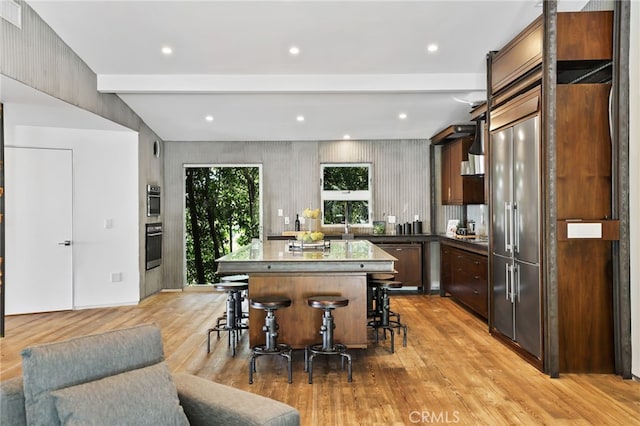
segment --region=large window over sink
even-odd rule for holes
[[[321,165],[321,193],[323,226],[344,225],[346,218],[350,226],[371,226],[371,207],[372,191],[371,164],[365,163],[326,163]]]

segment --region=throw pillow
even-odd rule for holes
[[[147,425],[152,426],[162,425],[181,426],[189,423],[179,402],[177,391],[165,361],[151,366],[107,377],[99,380],[57,390],[51,393],[62,425],[133,425],[138,426]]]

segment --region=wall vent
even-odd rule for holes
[[[19,28],[21,28],[21,7],[18,3],[13,0],[0,0],[0,18],[4,19]]]

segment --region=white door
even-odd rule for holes
[[[6,314],[30,313],[73,309],[72,258],[72,150],[5,147],[5,193],[6,267],[5,272]]]

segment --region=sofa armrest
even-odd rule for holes
[[[281,426],[298,426],[300,422],[299,412],[294,408],[281,402],[248,392],[207,380],[193,375],[182,373],[173,374],[173,379],[177,389],[180,402],[192,426],[218,424],[231,426],[258,425]]]
[[[26,426],[25,399],[23,389],[23,381],[22,377],[15,378],[0,382],[0,425]]]

